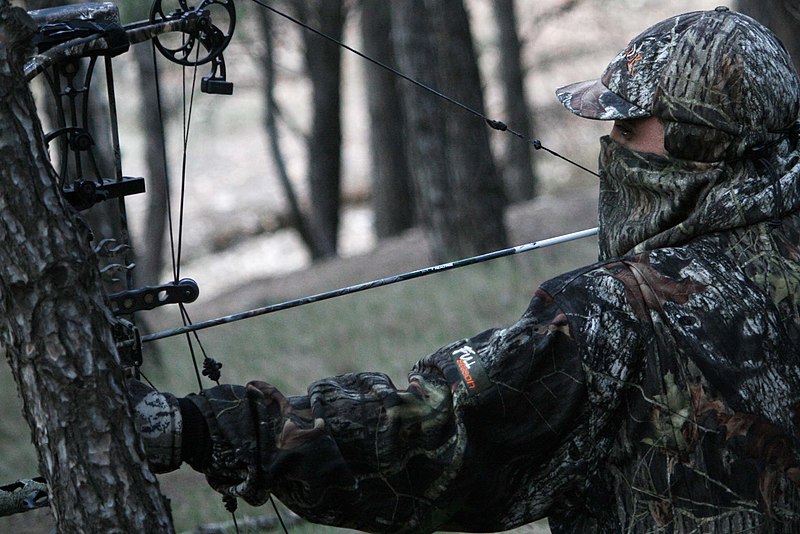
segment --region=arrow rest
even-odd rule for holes
[[[122,318],[117,318],[115,323],[112,327],[112,333],[114,338],[121,364],[125,368],[139,369],[143,361],[141,335],[137,327],[131,322]]]

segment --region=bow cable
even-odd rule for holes
[[[189,333],[193,332],[202,350],[197,331],[216,326],[349,294],[413,279],[438,272],[457,268],[590,236],[598,234],[597,227],[552,238],[504,249],[371,281],[289,301],[192,324],[184,304],[179,305],[184,326],[142,336],[142,343],[183,334],[187,336],[199,385],[202,391],[202,383]],[[337,45],[371,63],[466,111],[483,120],[494,129],[507,132],[533,145],[535,149],[542,149],[595,176],[600,176],[595,172],[543,146],[540,141],[509,128],[504,122],[491,119],[484,114],[377,60],[301,21],[266,4],[261,0],[251,0],[256,4]],[[188,115],[186,109],[186,80],[184,76],[184,125],[181,192],[177,254],[174,248],[171,208],[169,212],[174,277],[177,283],[180,272],[180,256],[181,252],[188,142],[188,130],[190,125],[196,77],[197,62],[195,61]],[[221,365],[205,355],[203,374],[217,380]],[[194,52],[199,53],[199,47]]]
[[[173,277],[174,283],[178,283],[180,279],[181,258],[183,239],[183,228],[185,209],[185,198],[189,136],[195,93],[198,67],[196,59],[199,55],[199,46],[195,50],[195,63],[192,69],[192,77],[187,110],[187,92],[186,65],[184,68],[182,99],[183,128],[180,193],[178,219],[177,245],[176,249],[167,166],[166,156],[164,160],[165,167],[164,174],[167,201],[168,219]],[[187,331],[185,335],[197,383],[200,391],[204,390],[194,344],[192,340],[192,334],[204,357],[202,374],[206,376],[219,386],[220,370],[222,365],[209,357],[196,331],[192,332]],[[159,118],[162,130],[164,129],[160,87],[158,80],[156,49],[155,43],[151,41],[153,52],[153,63],[155,76]],[[236,516],[237,502],[235,497],[227,495],[223,497],[224,508],[231,514],[236,534],[240,532]],[[185,327],[193,325],[184,302],[178,303],[182,321]],[[282,526],[283,521],[271,496],[269,497]],[[284,525],[283,532],[289,534]]]
[[[579,232],[488,253],[377,280],[322,293],[195,324],[191,324],[184,305],[180,305],[184,326],[175,329],[150,334],[142,337],[142,343],[188,333],[215,326],[344,295],[412,279],[434,273],[519,253],[597,234],[597,227]],[[370,56],[323,32],[259,0],[251,0],[256,4],[327,40],[369,62],[397,76],[483,120],[494,129],[507,132],[533,145],[536,150],[541,149],[595,176],[600,176],[595,172],[546,147],[538,140],[511,129],[502,121],[491,119],[484,114]],[[179,272],[184,196],[186,157],[191,109],[190,105],[189,117],[184,122],[183,156],[180,221],[177,260],[173,251],[173,267],[177,281]],[[194,91],[194,82],[192,88],[192,96]]]
[[[202,385],[191,339],[188,334],[193,332],[205,356],[203,373],[216,381],[214,374],[218,377],[220,365],[206,355],[196,331],[203,329],[353,293],[400,282],[439,272],[549,246],[597,234],[597,227],[586,230],[483,254],[351,286],[198,323],[192,324],[184,304],[179,305],[184,326],[143,336],[140,341],[147,342],[183,334],[187,336],[198,381],[202,391]],[[538,140],[509,128],[503,121],[495,120],[455,99],[423,83],[321,31],[259,0],[251,0],[256,4],[327,40],[369,62],[395,75],[483,120],[495,130],[507,132],[533,145],[536,150],[541,149],[595,176],[600,176],[595,172],[547,148]],[[183,91],[184,105],[182,170],[177,253],[175,249],[171,209],[168,207],[174,279],[179,280],[185,196],[186,170],[188,146],[188,132],[191,121],[197,66],[196,61],[193,72],[191,96],[187,114],[186,101],[186,77]],[[199,55],[199,47],[194,51]]]
[[[197,64],[192,68],[192,77],[189,89],[186,77],[186,66],[184,65],[183,87],[182,94],[182,146],[181,177],[177,226],[177,239],[176,235],[166,157],[164,159],[165,168],[164,173],[168,228],[170,240],[170,251],[173,275],[173,281],[177,284],[180,280],[180,276],[184,218],[189,136],[197,77]],[[197,344],[204,357],[202,374],[207,376],[213,381],[218,383],[220,364],[208,357],[199,337],[195,332],[194,337]],[[160,124],[163,132],[164,126],[164,119],[155,45],[151,40],[157,105]],[[204,390],[194,344],[188,332],[186,338],[195,375],[200,390]],[[193,324],[184,303],[178,302],[182,322],[185,326]],[[195,51],[196,57],[199,53],[199,46]],[[187,100],[187,91],[189,95]]]
[[[599,174],[545,146],[539,140],[517,131],[509,127],[503,121],[492,119],[484,114],[416,79],[360,51],[306,23],[265,3],[261,0],[250,0],[254,3],[329,41],[367,61],[454,105],[483,120],[492,128],[499,131],[507,132],[530,144],[537,150],[543,150],[569,163],[594,176],[599,177]]]

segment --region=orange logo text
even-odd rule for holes
[[[633,46],[627,50],[625,55],[626,57],[627,68],[630,76],[634,76],[635,72],[635,65],[644,58],[637,50],[635,46]]]
[[[460,356],[456,362],[459,369],[464,379],[464,381],[469,389],[477,389],[477,385],[469,369],[476,363],[474,358],[475,354],[470,347],[463,347],[453,352],[454,354]]]

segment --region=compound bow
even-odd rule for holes
[[[210,66],[210,72],[201,80],[201,91],[212,94],[232,94],[233,84],[227,80],[223,52],[231,40],[237,15],[232,0],[204,0],[191,7],[183,0],[168,9],[160,0],[154,0],[149,19],[122,25],[117,7],[111,2],[80,4],[30,11],[29,15],[38,29],[33,38],[34,53],[23,67],[27,82],[38,76],[43,78],[52,103],[54,128],[45,134],[58,187],[66,201],[79,213],[102,203],[115,207],[119,222],[119,236],[97,236],[91,227],[92,242],[110,309],[115,319],[112,330],[122,364],[137,373],[142,360],[141,337],[134,319],[134,313],[169,304],[184,305],[197,299],[200,290],[192,279],[181,279],[154,286],[135,287],[132,271],[135,266],[127,219],[125,197],[145,192],[145,178],[124,176],[122,171],[112,59],[128,50],[131,45],[149,40],[170,61],[186,67]],[[100,142],[91,117],[91,85],[101,58],[104,64],[106,94],[109,112],[107,118],[113,152],[113,172],[101,168],[97,151]],[[0,486],[0,515],[7,515],[49,505],[44,479],[37,478]],[[204,372],[214,380],[219,377],[219,365],[209,359]]]
[[[117,7],[111,2],[72,5],[29,12],[39,29],[33,42],[37,51],[25,65],[24,74],[28,81],[39,75],[43,75],[55,106],[56,127],[44,137],[55,153],[53,162],[62,194],[75,210],[84,211],[102,202],[115,201],[119,219],[120,237],[95,238],[94,247],[111,309],[117,320],[113,332],[122,364],[137,371],[142,362],[142,342],[154,340],[377,287],[592,235],[596,228],[423,269],[192,325],[183,306],[198,299],[199,288],[192,279],[178,279],[155,286],[135,287],[132,272],[135,265],[127,223],[125,197],[145,192],[145,178],[126,176],[122,174],[112,59],[128,50],[130,45],[150,40],[158,51],[171,62],[193,68],[208,64],[211,71],[201,79],[200,90],[210,94],[231,95],[234,85],[227,80],[223,52],[231,41],[236,22],[236,11],[232,0],[203,0],[195,7],[182,0],[168,9],[160,0],[154,0],[149,19],[122,25]],[[101,172],[96,153],[97,137],[92,128],[89,113],[90,86],[100,57],[104,60],[114,172],[112,178]],[[48,505],[45,486],[41,478],[0,486],[0,516]],[[134,313],[169,304],[179,304],[185,326],[142,337],[134,320]],[[510,133],[562,159],[566,159],[532,139],[510,129],[502,122],[493,120],[336,40],[338,45],[485,120],[490,127]],[[203,374],[218,381],[220,364],[206,356]],[[325,35],[259,1],[254,2],[328,39]]]

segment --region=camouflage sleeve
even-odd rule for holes
[[[212,443],[207,461],[192,465],[204,472],[213,488],[255,504],[263,503],[271,491],[297,513],[315,522],[369,531],[500,530],[544,516],[558,498],[585,473],[579,459],[582,447],[591,446],[576,437],[585,419],[585,390],[582,366],[565,317],[547,294],[539,290],[523,317],[510,328],[492,330],[446,346],[419,361],[410,373],[407,389],[397,389],[386,375],[378,373],[353,373],[313,382],[305,396],[286,397],[265,382],[252,382],[245,386],[220,386],[188,398],[206,419]]]

